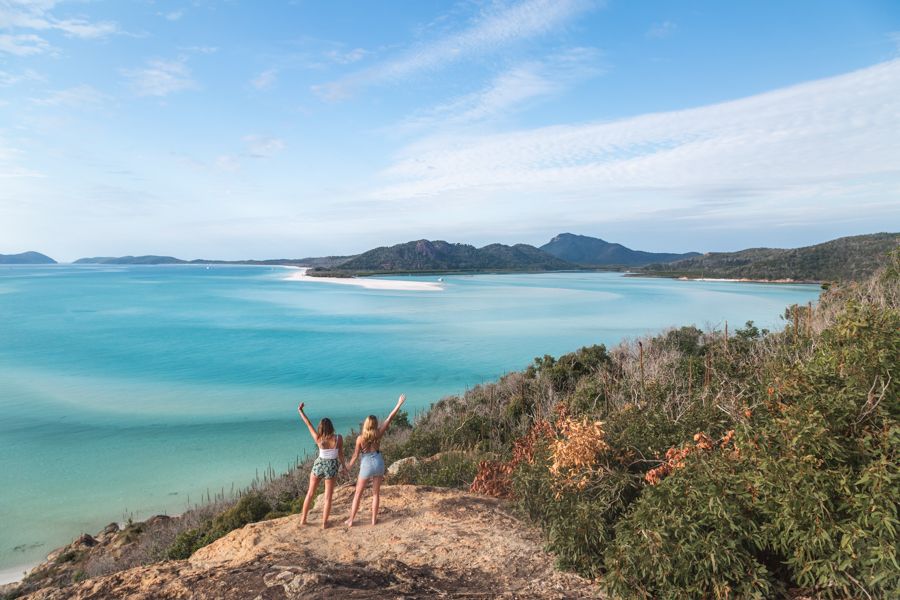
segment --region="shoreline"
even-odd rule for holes
[[[399,291],[443,291],[444,287],[440,282],[417,281],[405,281],[389,279],[363,278],[351,277],[347,278],[331,277],[313,277],[306,274],[307,268],[295,268],[291,274],[283,278],[286,281],[319,282],[362,287],[367,289]]]
[[[36,562],[13,567],[8,567],[0,568],[0,586],[16,583],[20,582],[31,570],[43,563],[44,562]]]

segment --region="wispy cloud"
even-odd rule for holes
[[[517,65],[500,73],[483,89],[464,95],[426,111],[412,116],[395,127],[399,131],[408,133],[420,129],[437,127],[445,129],[507,115],[517,108],[531,101],[559,94],[577,82],[602,73],[605,69],[601,53],[594,48],[573,48],[540,61],[533,61]]]
[[[769,220],[804,211],[811,218],[824,206],[845,216],[857,210],[849,200],[869,194],[868,200],[900,190],[900,94],[900,59],[836,77],[807,83],[730,102],[679,111],[644,115],[610,122],[545,127],[508,133],[428,137],[408,146],[382,175],[390,182],[373,193],[374,200],[411,201],[443,206],[473,201],[481,206],[515,206],[523,213],[546,210],[548,198],[566,207],[569,218],[632,218],[646,211],[691,207],[734,219],[763,215]]]
[[[83,84],[69,88],[52,92],[45,96],[40,98],[34,98],[30,101],[36,106],[49,107],[54,107],[63,106],[71,108],[86,108],[99,105],[109,99],[109,97],[88,84]]]
[[[677,24],[669,20],[652,24],[646,33],[647,37],[660,39],[671,36],[677,29]]]
[[[517,4],[484,13],[465,29],[432,42],[415,47],[398,57],[337,80],[314,86],[312,90],[327,100],[337,100],[348,96],[355,90],[365,86],[399,82],[424,71],[436,70],[459,61],[495,52],[514,43],[546,34],[556,30],[574,17],[597,3],[586,0],[527,0]]]
[[[325,52],[325,55],[329,60],[335,63],[344,65],[354,63],[365,57],[369,52],[362,48],[355,48],[350,50],[340,50],[336,49]]]
[[[0,71],[0,87],[8,87],[20,84],[21,83],[45,81],[45,78],[39,73],[31,69],[26,69],[17,73],[5,71]]]
[[[166,97],[172,93],[199,88],[198,84],[193,80],[191,72],[184,59],[170,60],[153,59],[148,61],[143,68],[126,69],[121,72],[128,80],[133,91],[140,96]]]
[[[286,145],[283,139],[274,137],[258,135],[246,135],[243,139],[249,156],[255,158],[266,158],[271,157],[285,149]]]
[[[82,18],[60,18],[54,14],[54,10],[60,2],[56,0],[3,0],[0,4],[0,30],[5,31],[0,37],[0,51],[21,56],[27,56],[46,52],[52,49],[51,44],[35,32],[58,31],[69,37],[88,39],[103,37],[120,32],[119,25],[110,21],[93,21]]]
[[[0,34],[0,52],[11,54],[17,56],[30,56],[47,52],[51,50],[52,46],[45,40],[39,36],[34,34]]]
[[[273,86],[277,79],[278,72],[277,69],[272,68],[265,70],[249,81],[253,87],[259,90],[264,90]]]
[[[157,15],[169,21],[177,21],[181,19],[184,15],[184,10],[174,10],[176,11],[162,12],[158,12]]]

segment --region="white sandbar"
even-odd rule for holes
[[[15,567],[0,569],[0,585],[2,585],[17,582],[24,578],[24,573],[28,572],[37,565],[35,564],[29,564]]]
[[[307,269],[301,268],[287,276],[284,280],[311,282],[330,283],[344,285],[353,285],[369,289],[384,290],[415,291],[442,291],[443,287],[440,282],[417,281],[408,281],[361,277],[350,277],[346,278],[334,277],[313,277],[306,274]]]

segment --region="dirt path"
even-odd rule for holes
[[[38,591],[27,598],[38,600],[119,598],[137,600],[164,598],[199,600],[218,598],[277,599],[335,598],[600,598],[596,585],[576,576],[554,570],[552,557],[543,551],[539,532],[510,515],[499,500],[453,490],[411,486],[385,486],[382,490],[382,509],[378,526],[370,526],[368,495],[352,530],[342,524],[349,511],[352,488],[336,489],[330,529],[320,529],[320,507],[313,508],[308,526],[301,526],[297,515],[249,525],[196,552],[190,559],[137,568],[84,582],[63,589]]]

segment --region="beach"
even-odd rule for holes
[[[401,291],[441,291],[445,288],[438,282],[412,280],[408,281],[361,277],[363,278],[351,277],[346,278],[336,277],[313,277],[306,274],[307,268],[300,268],[285,278],[286,280],[310,282],[329,283],[362,287],[367,289]]]
[[[39,563],[30,564],[7,568],[0,569],[0,586],[11,583],[17,582],[23,579],[25,573],[29,571]]]

